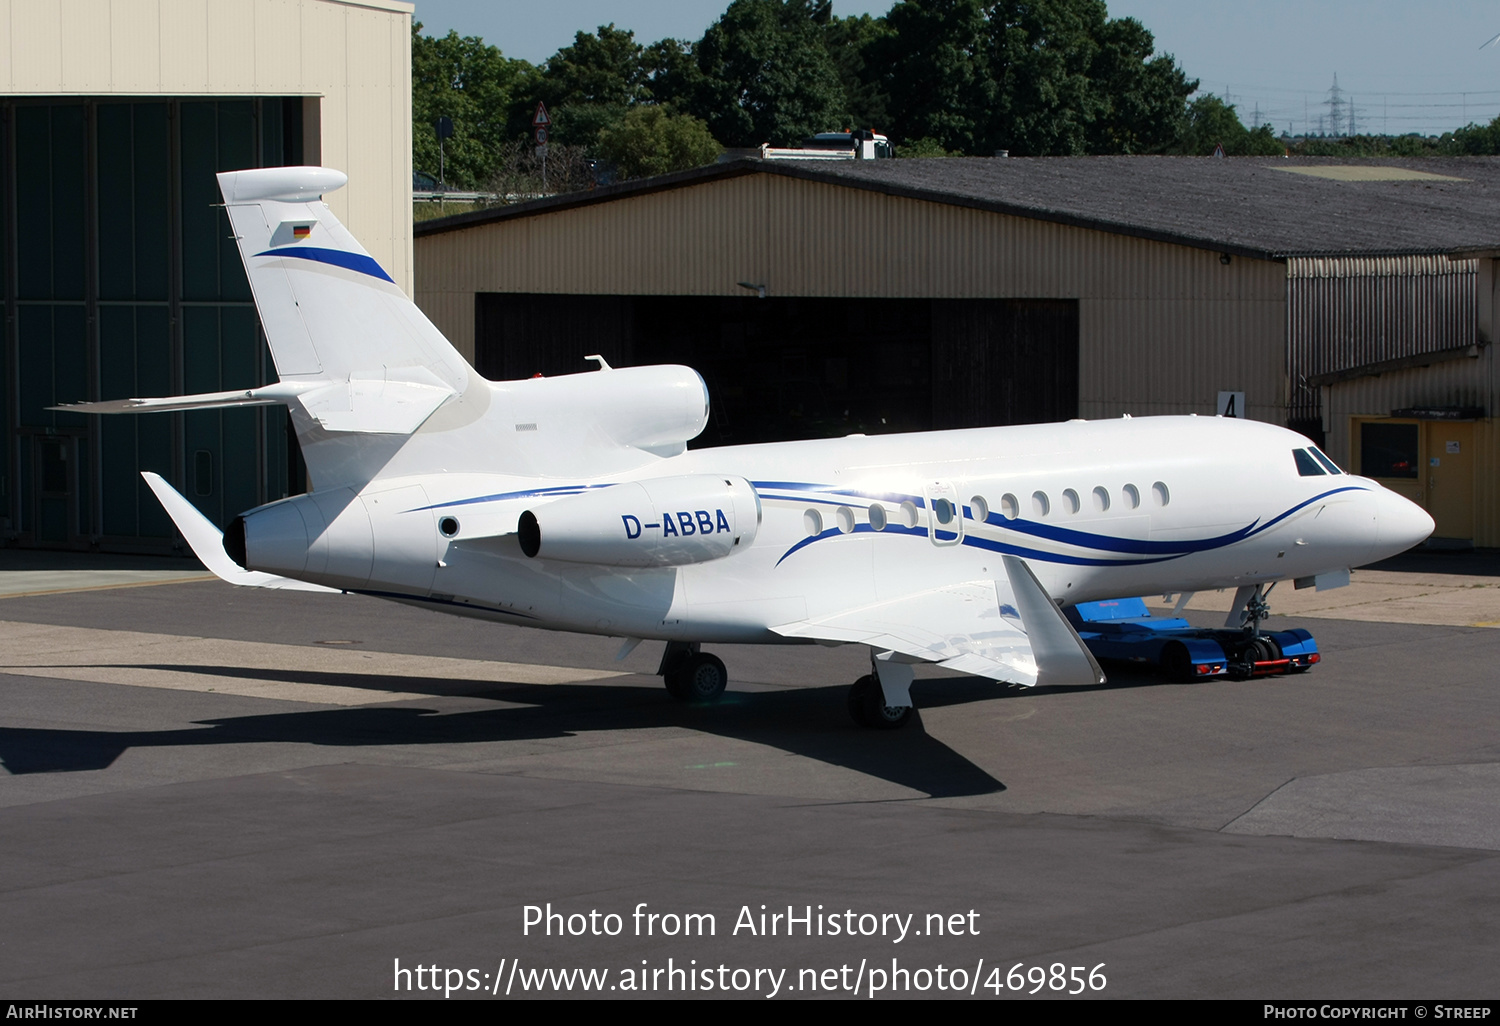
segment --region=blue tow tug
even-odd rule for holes
[[[1260,631],[1258,618],[1251,617],[1247,628],[1194,628],[1181,618],[1153,618],[1142,598],[1124,598],[1077,604],[1066,612],[1082,640],[1096,658],[1157,666],[1173,681],[1186,682],[1222,677],[1241,680],[1257,677],[1304,672],[1321,660],[1315,640],[1307,630]]]

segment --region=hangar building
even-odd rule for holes
[[[282,408],[268,408],[109,418],[47,411],[52,403],[238,389],[275,379],[217,190],[215,171],[288,164],[325,164],[348,172],[351,182],[329,202],[394,279],[411,289],[410,140],[410,41],[412,4],[380,0],[0,0],[0,298],[5,310],[0,405],[6,448],[0,468],[0,526],[7,544],[167,551],[174,529],[136,471],[157,470],[219,524],[246,508],[300,489],[303,476]]]
[[[1430,508],[1442,537],[1457,545],[1500,545],[1500,436],[1495,429],[1495,262],[1500,256],[1500,161],[1482,158],[1361,163],[1263,158],[1100,157],[813,162],[744,160],[419,224],[415,233],[416,301],[491,379],[576,372],[595,351],[618,365],[677,361],[697,367],[709,384],[714,416],[699,445],[809,436],[1157,414],[1227,412],[1294,427],[1323,444],[1345,466],[1381,479]]]

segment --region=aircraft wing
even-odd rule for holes
[[[232,561],[224,550],[221,533],[201,512],[157,474],[143,471],[142,476],[153,491],[199,560],[220,579],[234,585],[278,589],[339,593],[334,589],[267,573],[247,570]]]
[[[1022,560],[1004,555],[1007,579],[966,582],[945,586],[819,618],[793,622],[771,628],[783,636],[862,644],[975,675],[1027,685],[1102,684],[1106,677],[1073,628]]]

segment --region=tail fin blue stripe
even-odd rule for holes
[[[253,255],[257,257],[276,257],[305,259],[341,267],[381,279],[394,284],[394,280],[386,273],[374,259],[366,255],[341,250],[316,247],[292,246],[267,250]]]

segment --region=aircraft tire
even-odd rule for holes
[[[727,670],[724,663],[717,657],[708,653],[695,653],[682,659],[663,678],[670,696],[680,701],[698,704],[716,703],[727,687]]]
[[[873,675],[866,675],[855,682],[850,691],[848,701],[851,715],[860,726],[873,729],[897,729],[905,725],[913,712],[910,706],[894,707],[886,706],[882,689]]]

